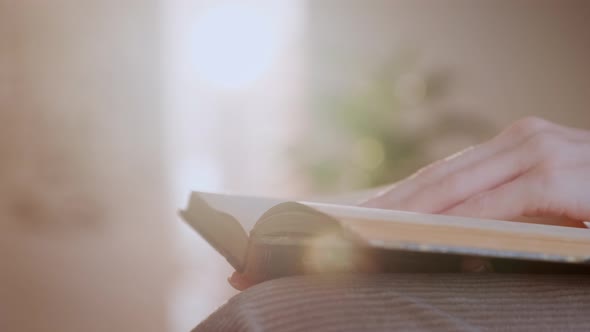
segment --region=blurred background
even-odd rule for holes
[[[234,294],[225,280],[232,272],[227,262],[176,217],[176,210],[185,205],[190,190],[298,198],[345,193],[397,181],[425,164],[491,137],[508,124],[530,114],[568,125],[590,129],[590,1],[527,0],[510,1],[428,0],[338,0],[214,0],[81,0],[0,0],[0,331],[187,331]]]

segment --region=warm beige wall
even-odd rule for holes
[[[161,116],[159,106],[159,66],[158,5],[156,1],[0,0],[0,331],[167,331],[168,290],[171,279],[170,244],[166,223],[176,222],[174,215],[168,212],[161,161]]]
[[[366,1],[344,0],[308,1],[310,17],[310,47],[312,66],[312,81],[319,94],[341,89],[342,85],[355,84],[361,76],[385,58],[407,49],[418,50],[424,67],[450,71],[451,76],[450,93],[440,106],[445,109],[480,113],[499,127],[525,115],[534,114],[567,124],[590,128],[590,2],[582,0],[573,1],[545,0],[489,1],[455,0],[372,0]]]

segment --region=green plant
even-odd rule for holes
[[[472,116],[456,116],[451,113],[434,112],[433,102],[442,97],[447,89],[448,77],[437,73],[419,75],[409,69],[411,65],[398,62],[385,65],[374,74],[369,76],[362,85],[338,95],[315,100],[309,114],[310,125],[304,136],[291,151],[300,172],[315,192],[325,192],[358,189],[389,183],[406,176],[429,161],[428,148],[435,141],[451,135],[462,135],[471,141],[487,134],[488,125]]]

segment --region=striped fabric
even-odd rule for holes
[[[284,331],[288,332],[335,331],[549,331],[590,331],[590,276],[576,275],[520,275],[498,274],[405,274],[300,276],[273,280],[258,285],[236,296],[193,330],[193,332],[225,331],[234,332]]]

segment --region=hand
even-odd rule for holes
[[[517,220],[523,217],[537,217],[534,221],[565,226],[585,227],[581,221],[590,220],[590,132],[557,125],[538,118],[526,118],[517,122],[489,141],[434,163],[420,170],[410,177],[395,184],[361,205],[371,207],[492,219]],[[462,260],[462,270],[476,272],[489,270],[489,262],[478,258],[467,257]],[[236,272],[229,280],[236,289],[246,289],[251,284]]]
[[[583,227],[582,220],[590,220],[590,132],[558,125],[536,118],[526,118],[517,122],[491,140],[428,166],[364,203],[368,207],[373,207],[494,219],[513,220],[522,217],[553,217],[556,224]]]
[[[538,118],[526,118],[517,122],[491,140],[428,166],[369,200],[362,205],[372,207],[494,219],[515,220],[585,228],[582,222],[590,220],[590,132],[557,125]],[[461,268],[465,272],[491,271],[491,264],[486,260],[475,257],[464,257]],[[538,219],[522,220],[522,217],[533,217]]]

